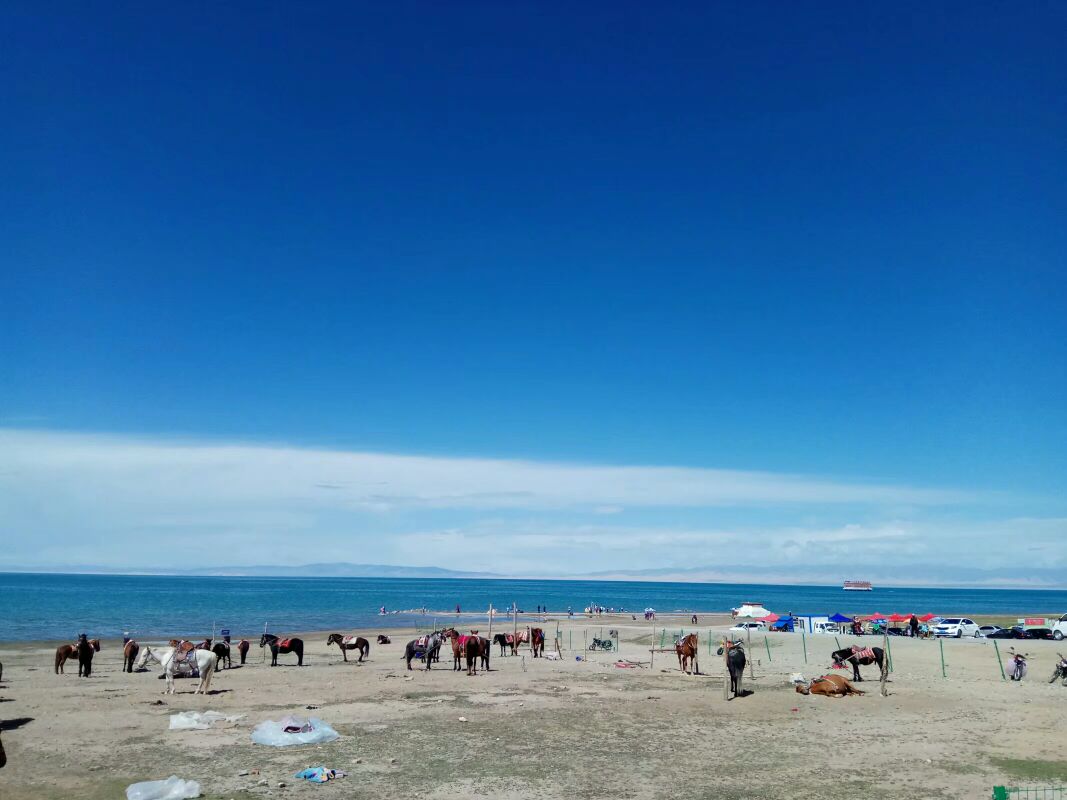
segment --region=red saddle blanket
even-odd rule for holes
[[[427,646],[429,638],[428,636],[423,636],[417,638],[414,643],[416,648],[424,648]]]
[[[868,659],[875,660],[875,655],[872,649],[869,647],[852,646],[852,655],[858,659]]]
[[[286,649],[290,647],[292,640],[291,638],[286,638],[278,641],[277,646],[281,649]]]

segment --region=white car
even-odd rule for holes
[[[761,621],[755,621],[751,622],[740,622],[731,627],[729,630],[734,633],[747,633],[748,631],[759,632],[765,632],[767,628],[765,623]]]
[[[973,634],[975,638],[984,638],[1003,629],[1000,626],[994,625],[983,625]]]
[[[960,638],[964,636],[973,637],[980,627],[970,619],[962,618],[945,618],[937,625],[932,628],[932,632],[935,637],[951,637]]]
[[[835,623],[825,622],[819,622],[814,625],[814,632],[819,634],[836,635],[842,633],[840,626]]]

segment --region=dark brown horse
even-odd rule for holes
[[[77,654],[79,666],[79,677],[90,677],[92,670],[92,662],[94,654],[96,650],[93,645],[87,638],[85,634],[80,634],[77,646]]]
[[[832,652],[831,657],[834,665],[838,666],[847,663],[851,665],[854,673],[853,680],[858,683],[863,681],[859,669],[860,665],[878,664],[880,672],[880,679],[885,680],[888,673],[888,661],[882,648],[877,647],[871,648],[864,648],[857,645]]]
[[[380,633],[377,637],[377,644],[382,645],[391,644],[391,640],[389,636]]]
[[[231,653],[231,648],[229,643],[225,642],[217,642],[209,649],[216,655],[216,663],[215,670],[218,671],[221,667],[224,661],[227,669],[232,668]]]
[[[539,628],[532,628],[530,635],[530,642],[533,659],[543,656],[545,643],[545,635],[543,630]]]
[[[303,643],[301,639],[293,637],[283,639],[271,634],[263,634],[260,643],[260,647],[269,646],[271,651],[272,657],[271,666],[277,666],[277,662],[278,654],[295,653],[298,657],[298,666],[302,666],[303,654]]]
[[[679,667],[682,672],[689,674],[699,674],[698,657],[698,648],[699,642],[697,633],[691,633],[676,642],[675,646],[679,663]],[[691,666],[692,672],[688,671],[686,666]]]
[[[140,650],[139,644],[134,640],[130,640],[124,645],[123,652],[123,671],[131,674],[134,670],[134,662]]]
[[[747,662],[743,641],[739,640],[733,641],[729,639],[723,639],[717,653],[722,656],[725,648],[727,654],[726,658],[729,677],[729,692],[733,698],[745,696],[742,687],[745,666]]]
[[[327,641],[327,645],[336,644],[341,650],[345,662],[347,662],[347,651],[351,650],[355,650],[359,651],[359,657],[356,663],[361,663],[368,654],[370,647],[368,640],[362,637],[350,636],[344,636],[339,633],[334,633],[329,635]]]
[[[237,646],[237,649],[240,656],[240,665],[245,665],[247,654],[250,648],[250,641],[242,639]]]
[[[509,650],[511,655],[515,655],[515,639],[509,634],[499,633],[493,636],[493,643],[500,646],[500,657],[507,655]]]
[[[67,645],[62,645],[57,648],[55,655],[55,674],[64,674],[64,665],[67,659],[76,659],[78,656],[78,643]],[[90,644],[96,652],[100,651],[101,647],[99,639],[88,640]]]

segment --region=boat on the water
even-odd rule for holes
[[[869,581],[857,581],[845,580],[843,586],[843,590],[850,591],[873,591],[873,584]]]

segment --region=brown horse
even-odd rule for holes
[[[187,640],[170,639],[169,642],[169,646],[175,649],[177,655],[182,655],[200,648],[192,642]]]
[[[92,662],[94,654],[96,650],[93,645],[87,638],[85,634],[81,634],[79,638],[77,646],[77,655],[79,667],[79,677],[90,677],[92,670]]]
[[[531,628],[530,639],[532,658],[537,658],[543,656],[545,643],[545,635],[543,630],[539,628]]]
[[[815,678],[808,684],[797,682],[796,691],[804,695],[815,694],[841,698],[852,694],[861,695],[866,693],[857,689],[844,676],[831,674]]]
[[[382,645],[391,644],[391,640],[389,636],[380,633],[377,637],[377,644]]]
[[[76,659],[78,656],[78,643],[67,645],[61,645],[56,649],[55,658],[55,674],[64,674],[64,665],[67,659]],[[99,652],[101,648],[99,639],[88,640],[95,651]]]
[[[136,641],[131,639],[124,645],[123,652],[123,671],[131,674],[134,670],[134,662],[140,650],[140,646]]]
[[[237,649],[240,656],[240,664],[244,665],[246,660],[247,654],[250,648],[250,641],[242,639],[237,646]]]
[[[336,644],[341,650],[345,662],[347,662],[347,650],[355,650],[359,651],[359,657],[356,663],[361,663],[368,654],[370,647],[368,640],[362,637],[350,636],[344,636],[338,633],[329,634],[327,641],[327,645]]]
[[[691,633],[677,641],[675,646],[680,670],[687,674],[699,674],[698,657],[698,648],[699,642],[697,633]],[[691,665],[692,671],[687,670],[687,665]]]

